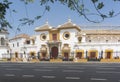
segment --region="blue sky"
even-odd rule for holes
[[[53,26],[59,26],[57,25],[62,24],[66,22],[67,22],[68,18],[70,18],[71,19],[73,23],[75,23],[80,26],[87,25],[91,26],[92,25],[120,25],[120,16],[114,17],[115,18],[106,19],[105,21],[98,24],[95,24],[88,21],[83,17],[78,15],[78,13],[75,13],[77,12],[71,10],[64,5],[60,4],[61,3],[56,3],[51,5],[51,9],[50,11],[45,13],[40,20],[37,21],[33,24],[35,25],[28,26],[28,25],[21,27],[19,28],[21,28],[21,32],[17,32],[16,34],[16,29],[19,25],[20,24],[19,19],[26,17],[32,18],[36,16],[37,15],[41,15],[43,13],[44,7],[41,7],[38,2],[40,0],[36,0],[33,4],[26,5],[24,4],[19,0],[9,0],[13,2],[12,6],[11,4],[11,9],[14,9],[18,12],[16,13],[11,13],[11,10],[8,10],[8,12],[6,16],[8,20],[11,24],[13,27],[13,29],[9,29],[9,31],[10,35],[8,36],[12,37],[16,35],[17,34],[26,33],[30,35],[32,35],[36,32],[34,32],[35,27],[40,26],[44,24],[45,24],[46,20],[48,20],[49,24]],[[118,4],[114,5],[111,1],[113,0],[100,0],[102,1],[106,1],[104,2],[108,4],[104,7],[106,8],[101,11],[105,13],[107,13],[105,12],[109,9],[110,10],[115,9],[116,11],[119,10],[120,4]],[[94,5],[90,4],[90,0],[85,0],[86,6],[86,7],[91,8],[88,10],[94,12],[93,6]],[[95,18],[94,16],[93,18]]]

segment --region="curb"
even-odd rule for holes
[[[81,63],[82,65],[82,63],[87,64],[120,64],[120,62],[72,62],[68,61],[58,62],[52,62],[46,61],[34,62],[19,62],[21,61],[16,62],[6,61],[0,61],[0,63],[27,63],[25,64],[30,63],[69,63],[67,64],[74,63],[72,64],[76,63],[74,64],[78,63],[77,64]]]

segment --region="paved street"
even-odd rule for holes
[[[93,63],[60,63],[0,63],[0,82],[58,82],[56,81],[61,82],[59,81],[64,82],[120,82],[120,64],[115,63],[117,64]]]

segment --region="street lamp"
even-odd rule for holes
[[[26,52],[26,47],[24,47],[22,48],[23,54],[23,61],[26,62],[27,61],[26,57],[26,53],[25,50]]]
[[[86,49],[86,60],[88,57],[88,51]]]
[[[38,59],[40,59],[40,52],[37,53]]]
[[[9,53],[10,57],[10,61],[12,58],[12,50],[11,48]]]
[[[103,59],[103,49],[101,52],[101,59]]]

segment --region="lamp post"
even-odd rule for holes
[[[101,52],[101,59],[103,59],[103,49]]]
[[[88,51],[86,49],[86,59],[88,59]]]
[[[6,56],[7,60],[10,59],[10,54],[8,49],[7,52]]]
[[[24,51],[26,51],[26,47],[24,47],[22,48],[23,52],[23,61],[26,62],[27,62],[26,56],[26,52]]]
[[[10,61],[12,58],[12,50],[11,48],[9,53],[10,57]]]
[[[37,54],[38,56],[39,61],[40,59],[40,52],[38,52]]]

